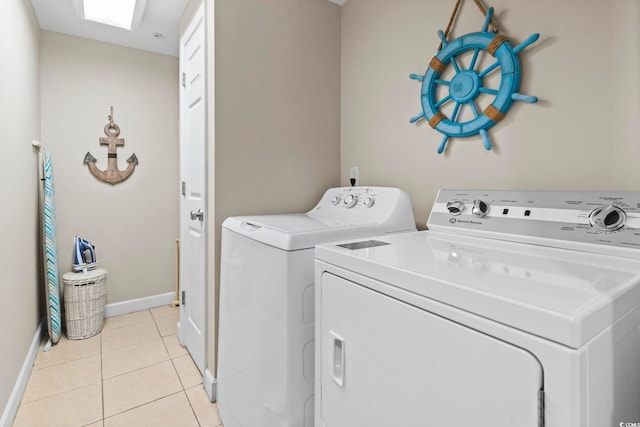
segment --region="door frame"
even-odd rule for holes
[[[180,221],[180,249],[179,272],[179,291],[178,300],[180,304],[180,319],[177,325],[177,338],[181,346],[185,347],[184,332],[182,325],[184,313],[184,304],[182,296],[185,289],[184,285],[187,274],[183,245],[187,224],[191,220],[186,214],[186,207],[184,187],[186,163],[185,147],[186,143],[183,115],[186,100],[183,87],[184,57],[183,44],[197,22],[201,20],[204,30],[205,45],[204,64],[204,88],[203,92],[205,117],[203,129],[204,137],[204,146],[202,155],[204,159],[204,183],[203,202],[205,213],[203,224],[204,254],[203,276],[204,280],[203,286],[204,304],[204,323],[202,327],[202,334],[204,354],[203,368],[205,388],[207,384],[207,378],[210,374],[207,366],[208,354],[208,344],[207,340],[209,311],[208,303],[209,297],[208,287],[209,272],[207,266],[210,233],[209,232],[210,218],[208,210],[209,205],[208,164],[209,145],[208,104],[208,77],[207,56],[208,31],[206,7],[207,0],[203,0],[190,20],[185,31],[180,38],[179,69],[179,87],[180,129],[179,133],[180,145],[180,180],[179,185],[180,211],[179,215]],[[208,393],[213,402],[213,393]]]

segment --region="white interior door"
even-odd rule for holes
[[[202,374],[205,368],[206,320],[206,199],[206,103],[205,67],[206,61],[204,11],[204,2],[194,17],[181,40],[180,51],[181,83],[180,93],[182,202],[181,207],[181,244],[180,271],[181,305],[179,332],[179,339],[188,350]]]

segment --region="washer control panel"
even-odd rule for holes
[[[370,209],[376,204],[376,200],[382,196],[383,200],[388,192],[386,188],[374,187],[344,187],[340,188],[334,188],[327,191],[330,193],[329,199],[332,206],[343,209],[365,208]],[[316,208],[323,205],[323,201],[327,198],[327,194],[323,198]]]
[[[606,252],[608,247],[637,250],[640,258],[640,191],[600,192],[582,191],[572,192],[568,191],[440,190],[437,197],[427,224],[428,229],[495,238],[588,250],[598,252]]]
[[[415,230],[415,224],[409,196],[403,191],[397,188],[381,187],[340,187],[327,190],[320,201],[308,214],[313,215],[343,219],[355,223],[380,223],[384,222],[413,223]]]

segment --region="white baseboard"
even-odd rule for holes
[[[211,402],[216,402],[217,398],[216,393],[217,385],[217,381],[212,373],[209,369],[205,369],[205,373],[203,379],[204,387],[208,397]]]
[[[178,321],[176,325],[176,336],[179,342],[182,347],[185,347],[184,336],[184,331],[181,324],[181,321]],[[182,311],[181,314],[181,319],[182,317]]]
[[[36,332],[17,379],[1,418],[0,419],[0,427],[10,427],[13,423],[21,400],[33,367],[34,362],[37,356],[43,333],[46,329],[44,317],[36,331]]]
[[[135,312],[142,311],[162,306],[171,305],[175,299],[175,292],[169,292],[169,293],[154,295],[146,297],[113,303],[105,305],[105,310],[104,314],[105,318],[112,317]]]

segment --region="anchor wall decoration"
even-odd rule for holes
[[[97,159],[89,152],[85,155],[84,162],[89,168],[93,175],[103,182],[107,182],[113,185],[126,179],[131,175],[138,164],[138,160],[134,152],[127,160],[127,168],[123,171],[118,170],[117,157],[117,147],[124,146],[124,138],[118,138],[120,133],[120,129],[113,119],[113,107],[111,107],[111,113],[108,117],[109,123],[106,124],[104,128],[105,137],[100,137],[100,145],[108,145],[108,165],[106,170],[102,171],[96,166]]]

